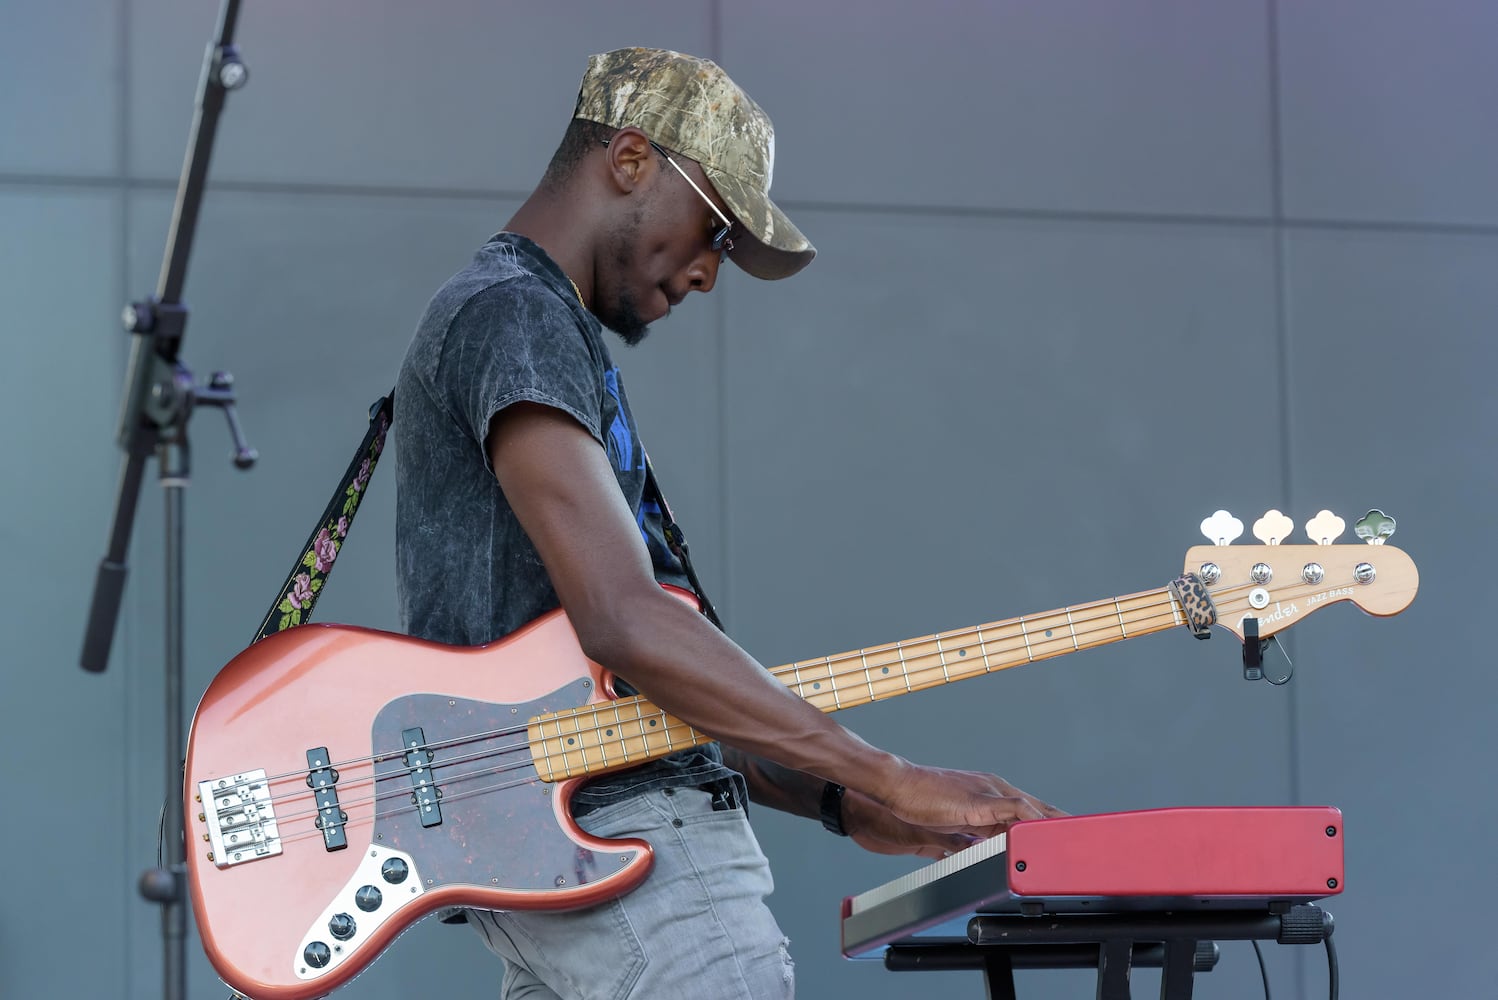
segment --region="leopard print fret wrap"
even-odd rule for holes
[[[1193,574],[1188,573],[1171,582],[1167,587],[1183,611],[1188,626],[1195,637],[1199,639],[1210,638],[1212,626],[1216,623],[1216,610],[1207,587]]]

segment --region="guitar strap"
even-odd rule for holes
[[[383,448],[393,414],[393,390],[370,406],[368,428],[336,489],[267,613],[251,644],[276,633],[308,621],[348,532]]]
[[[273,602],[251,644],[277,632],[308,622],[347,535],[383,449],[393,414],[394,390],[371,405],[369,412],[369,426],[338,485]],[[671,552],[677,557],[706,617],[722,631],[723,626],[712,603],[704,593],[690,559],[687,542],[662,493],[647,454],[644,502],[654,502],[660,510],[664,536]]]
[[[679,527],[659,486],[647,453],[645,457],[646,475],[644,501],[654,500],[660,509],[664,537],[670,550],[680,562],[690,585],[700,604],[702,614],[721,631],[726,631],[714,607],[704,591],[690,560],[687,542]]]

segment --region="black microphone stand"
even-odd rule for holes
[[[146,460],[154,450],[165,500],[165,671],[166,801],[163,809],[159,866],[142,872],[138,884],[143,897],[161,904],[164,971],[163,989],[165,1000],[184,1000],[186,993],[186,911],[182,769],[183,737],[183,492],[189,481],[188,421],[195,405],[210,405],[224,410],[235,446],[234,464],[243,470],[252,466],[258,455],[247,444],[237,421],[232,376],[218,371],[202,386],[178,358],[188,316],[181,294],[218,118],[227,93],[245,84],[248,74],[232,43],[240,0],[223,0],[214,41],[209,43],[200,81],[196,108],[156,296],[129,305],[123,311],[124,326],[133,335],[117,438],[124,453],[107,553],[99,565],[80,663],[85,670],[101,673],[106,668],[127,573],[126,558]]]

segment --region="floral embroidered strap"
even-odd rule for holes
[[[252,642],[308,621],[363,497],[366,486],[382,452],[393,413],[393,391],[371,405],[369,429],[345,472],[340,484],[302,550],[302,554],[288,576]]]

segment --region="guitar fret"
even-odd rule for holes
[[[562,716],[558,715],[553,717],[553,723],[557,734],[555,738],[561,765],[560,771],[564,777],[569,771],[570,767],[566,745],[566,736],[563,726]]]
[[[1112,602],[1114,606],[1116,614],[1119,620],[1120,630],[1123,637],[1127,639],[1128,635],[1125,621],[1119,603],[1118,598],[1114,597]]]
[[[598,741],[598,755],[604,763],[606,769],[608,765],[608,743],[613,737],[611,729],[607,729],[599,735],[599,708],[595,706],[593,710],[593,738]]]
[[[942,645],[941,637],[939,634],[934,637],[937,649],[937,653],[943,674],[944,682],[950,682],[950,677],[947,666],[946,659],[946,655]]]
[[[557,735],[548,739],[545,735],[545,722],[538,724],[538,730],[543,737],[543,744],[546,748],[546,757],[552,781],[557,779],[557,769],[555,761],[555,754],[560,754],[562,747],[559,720],[552,718],[551,722],[556,729]]]
[[[840,697],[839,697],[837,676],[832,664],[830,656],[827,658],[828,672],[828,682],[833,696],[834,710],[841,709]]]
[[[643,710],[649,704],[640,700],[636,705],[636,724],[646,760],[656,757],[655,748],[652,744],[651,735],[651,730],[647,723],[649,718]]]
[[[634,737],[640,741],[641,751],[644,760],[652,759],[644,721],[644,714],[642,708],[642,698],[632,698],[635,718],[630,723]]]
[[[955,677],[960,679],[965,674],[960,667],[966,654],[961,645],[954,646],[950,645],[951,635],[937,635],[936,639],[944,667],[944,677],[950,680]],[[957,675],[952,675],[947,667],[954,662],[959,668]]]
[[[1030,661],[1034,661],[1034,656],[1029,639],[1025,618],[1021,617],[1018,621],[1026,652],[1026,659]]]
[[[550,751],[547,746],[547,741],[544,731],[544,726],[537,722],[535,726],[535,731],[540,743],[540,752],[537,756],[537,769],[539,774],[543,761],[547,770],[542,779],[548,781],[554,780],[555,770],[552,764]]]
[[[816,694],[822,690],[822,684],[813,673],[811,681],[801,676],[801,687],[797,690],[797,694],[816,706]],[[801,666],[805,669],[811,669],[816,660],[801,660]],[[822,657],[825,661],[828,657]]]
[[[608,707],[613,717],[613,725],[618,734],[615,738],[617,745],[617,750],[621,758],[621,762],[626,764],[630,762],[630,756],[628,739],[625,721],[620,710],[622,706],[618,703],[614,703]]]
[[[869,701],[877,701],[877,694],[874,688],[872,676],[868,662],[866,650],[860,650],[860,655],[865,677],[865,683],[869,690]]]
[[[590,762],[588,754],[590,736],[596,735],[596,731],[583,727],[582,718],[586,707],[566,713],[571,721],[575,751],[581,758],[581,766],[584,771],[588,769]]]
[[[1080,650],[1077,637],[1074,623],[1073,623],[1070,606],[1064,610],[1065,612],[1069,630],[1074,646],[1074,650]]]
[[[588,759],[586,749],[585,738],[579,724],[579,713],[574,712],[571,717],[572,719],[575,744],[578,748],[578,755],[580,756],[582,769],[586,771],[588,764]]]
[[[909,669],[904,654],[905,643],[898,643],[895,648],[899,659],[901,672],[905,685],[907,694],[913,690],[910,683]]]
[[[645,741],[647,752],[654,756],[656,749],[652,744],[651,739],[652,735],[659,735],[646,723],[656,721],[657,712],[653,711],[648,715],[641,713],[641,727],[642,737]],[[653,705],[649,706],[654,709]]]
[[[636,718],[634,723],[643,746],[645,756],[648,761],[650,755],[650,749],[644,721],[644,715],[642,709],[643,702],[638,698],[633,699]]]

